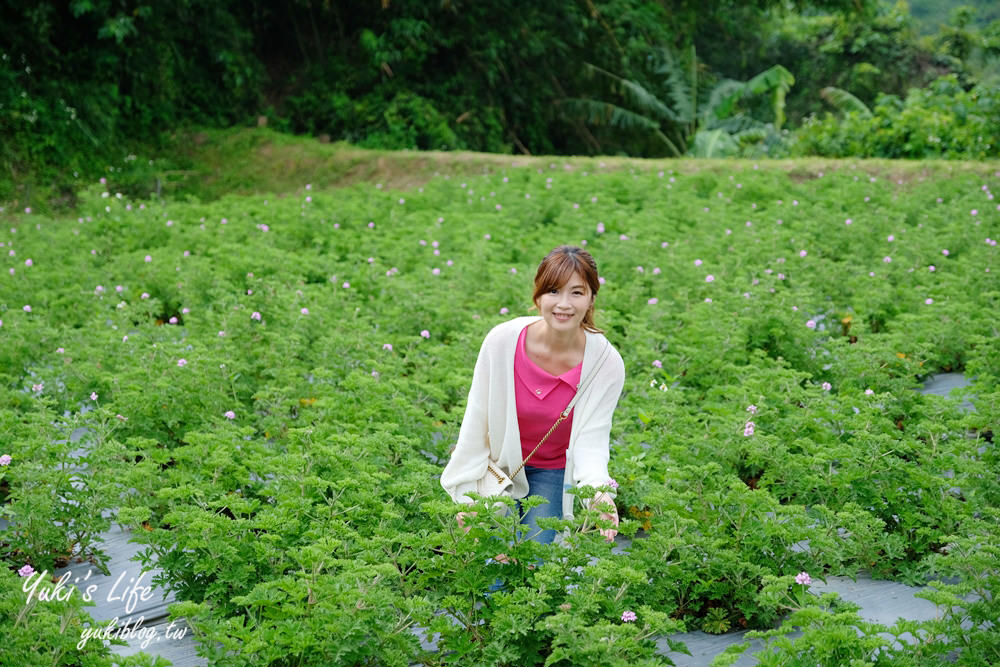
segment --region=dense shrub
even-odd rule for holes
[[[822,119],[814,117],[806,120],[789,141],[788,152],[793,155],[849,156],[920,159],[925,158],[980,159],[1000,156],[1000,87],[977,86],[965,91],[953,76],[946,76],[938,79],[927,87],[911,89],[904,100],[892,95],[879,95],[869,117],[860,111],[851,111],[841,116],[826,113]]]

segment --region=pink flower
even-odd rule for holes
[[[380,374],[377,370],[373,370],[372,372],[371,370],[371,376],[377,378],[381,375]]]
[[[807,252],[806,250],[802,250],[799,252],[799,256],[801,257],[805,257],[807,256]]]
[[[436,267],[434,268],[432,268],[432,274],[435,275],[440,275],[441,271],[441,269]]]
[[[485,240],[489,240],[491,239],[491,235],[487,233],[488,234],[484,234],[484,238]]]
[[[888,243],[889,242],[893,242],[895,239],[894,240],[894,235],[890,234],[887,238]]]
[[[24,305],[23,307],[23,311],[28,313],[32,312],[32,307],[29,305]]]
[[[852,223],[852,219],[849,218],[845,220],[845,225],[851,225]]]
[[[254,311],[251,316],[251,319],[254,320],[261,321],[261,315],[258,311]]]
[[[650,305],[656,305],[658,302],[658,298],[654,297],[649,299],[648,298],[647,304]]]
[[[636,268],[639,273],[644,273],[644,268],[641,266],[637,266]]]
[[[705,281],[708,282],[713,282],[714,280],[714,276],[710,274],[706,276]]]
[[[864,393],[866,394],[864,395],[873,395],[874,393],[874,392],[871,388],[867,388]]]
[[[44,383],[40,383],[36,384],[32,384],[32,391],[36,393],[42,392],[44,389]]]
[[[618,239],[623,241],[625,240],[629,240],[629,238],[627,235],[623,234],[621,234]]]
[[[8,466],[12,461],[12,457],[8,454],[3,454],[5,455],[0,456],[0,465],[4,466]]]
[[[28,577],[32,575],[35,571],[33,567],[29,564],[25,564],[25,565],[21,567],[18,571],[19,576],[24,577]]]
[[[218,332],[218,336],[220,337],[224,337],[226,334],[226,332],[221,330]]]
[[[942,253],[943,255],[947,256],[949,255],[949,251],[946,249],[942,249]]]
[[[609,478],[606,483],[606,485],[614,489],[620,488],[619,487],[619,485],[615,479],[611,478]]]
[[[832,385],[828,382],[823,382],[821,386],[824,391],[829,391],[832,389]]]
[[[746,409],[746,411],[752,414],[756,414],[758,411],[757,405],[751,404]]]
[[[229,410],[224,413],[224,415],[227,419],[231,420],[235,419],[236,415],[234,411],[233,410]]]
[[[975,209],[973,209],[969,212],[972,216],[976,216],[978,213],[979,212]]]
[[[929,271],[934,272],[936,269],[934,265],[931,265],[928,267]]]
[[[509,313],[509,309],[506,307],[502,307],[499,312],[501,315],[505,315]]]
[[[116,418],[122,421],[126,421],[129,419],[120,414],[116,414]]]
[[[348,281],[344,281],[342,285],[342,288],[346,289],[350,288],[350,284]]]
[[[169,323],[172,324],[177,324],[178,320],[175,316],[173,316],[169,319]]]
[[[95,293],[99,294],[104,293],[105,289],[102,285],[98,285],[95,289]]]
[[[661,248],[665,248],[669,246],[669,242],[665,241],[663,242],[661,242]]]
[[[429,331],[425,329],[420,332],[421,337],[428,339],[430,338],[430,333]]]
[[[510,270],[510,271],[512,274],[516,274],[517,273],[517,269],[513,267]]]
[[[605,232],[605,226],[603,222],[598,222],[596,226],[596,232],[597,234],[601,234]]]
[[[653,367],[662,368],[663,365],[661,360],[657,359],[652,362]]]
[[[809,574],[805,572],[800,572],[795,578],[796,583],[802,585],[810,585],[812,582],[811,578]]]
[[[752,436],[754,433],[755,425],[753,421],[748,421],[745,426],[744,430],[743,435],[747,437]]]
[[[311,196],[306,196],[305,200],[307,203],[311,203],[312,199]]]
[[[146,255],[144,259],[144,260],[146,263],[150,263],[152,262],[152,258],[150,255]]]
[[[147,292],[143,292],[141,295],[141,299],[149,299],[150,297],[149,293]]]
[[[190,311],[190,309],[186,307],[184,308],[182,308],[182,314],[188,314]]]
[[[932,298],[927,298],[925,301],[926,306],[927,305],[931,305],[933,303],[933,299]]]
[[[64,354],[65,351],[63,347],[58,347],[60,348],[57,348],[56,352],[60,354]]]
[[[302,315],[309,315],[309,311],[308,308],[302,308],[300,312],[301,312]]]
[[[806,326],[811,329],[815,329],[817,325],[815,321],[810,319],[806,322]]]
[[[188,362],[187,361],[187,360],[182,358],[177,361],[177,366],[182,367],[186,366]]]
[[[384,343],[382,347],[383,350],[392,351],[393,351],[393,347],[391,343]]]
[[[24,261],[25,265],[29,267],[33,266],[33,260],[29,258]]]
[[[652,272],[654,276],[655,275],[659,275],[661,272],[660,268],[659,267],[655,267]]]
[[[605,283],[606,282],[604,277],[603,276],[599,276],[598,280],[599,282],[599,284],[604,285]]]
[[[624,611],[620,619],[624,622],[633,622],[637,620],[637,615],[632,611]]]
[[[96,400],[98,399],[98,395],[96,392],[92,392],[90,395],[91,400],[97,401]]]

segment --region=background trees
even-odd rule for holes
[[[699,87],[708,91],[727,80],[744,81],[779,64],[795,77],[784,108],[790,130],[827,109],[818,92],[828,86],[843,88],[871,107],[881,93],[900,97],[946,73],[955,73],[963,91],[997,79],[1000,31],[989,10],[953,9],[950,21],[925,37],[904,4],[872,0],[753,0],[559,0],[475,2],[468,0],[428,0],[236,2],[232,0],[80,0],[25,3],[3,0],[0,5],[0,199],[8,199],[13,184],[39,172],[55,178],[94,170],[96,157],[120,156],[137,143],[155,144],[165,131],[178,126],[253,124],[263,115],[272,127],[371,147],[543,153],[659,155],[664,147],[638,128],[594,123],[584,107],[568,100],[600,100],[624,107],[627,102],[607,77],[593,77],[585,62],[638,85],[655,98],[665,99],[671,91],[658,69],[657,53],[696,50]],[[773,100],[761,96],[743,100],[745,117],[763,123],[773,120]]]

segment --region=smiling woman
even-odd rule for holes
[[[573,517],[573,496],[566,492],[574,486],[605,486],[608,482],[609,441],[612,417],[624,383],[624,364],[620,355],[593,322],[594,304],[600,284],[596,264],[590,254],[575,246],[558,246],[545,257],[536,271],[533,301],[541,316],[517,317],[494,327],[486,336],[477,359],[458,442],[440,480],[443,487],[456,502],[470,503],[467,492],[475,491],[490,462],[513,474],[513,498],[520,499],[535,494],[549,501],[520,515],[527,537],[545,543],[553,541],[556,531],[537,528],[538,517]],[[612,494],[598,493],[590,502],[607,510],[602,516],[617,526],[618,518]],[[561,424],[557,421],[579,390],[580,395]],[[609,541],[615,537],[615,528],[600,531]],[[459,512],[457,521],[464,527],[465,512]]]

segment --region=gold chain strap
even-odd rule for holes
[[[539,442],[529,455],[521,462],[521,464],[510,476],[512,480],[520,471],[531,457],[545,441],[550,434],[557,428],[568,415],[567,411],[564,411],[545,435]]]

